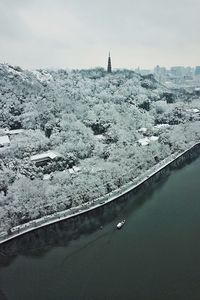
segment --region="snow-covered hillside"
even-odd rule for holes
[[[148,76],[141,76],[132,71],[124,70],[116,71],[109,75],[101,68],[86,70],[42,70],[30,71],[4,64],[0,64],[0,138],[7,143],[0,145],[0,175],[0,228],[7,230],[11,227],[21,223],[92,200],[105,194],[121,186],[139,175],[147,169],[175,151],[183,150],[190,141],[199,140],[200,134],[199,113],[200,107],[199,100],[194,95],[181,91],[173,92],[157,82],[152,75]],[[36,160],[43,159],[43,163]]]

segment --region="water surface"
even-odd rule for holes
[[[169,300],[186,300],[200,299],[200,158],[179,170],[173,172],[164,182],[160,183],[151,191],[142,196],[128,200],[124,207],[119,209],[117,216],[103,227],[88,235],[82,235],[78,239],[59,246],[55,244],[50,246],[47,241],[43,246],[37,249],[30,244],[26,253],[16,251],[17,255],[7,256],[2,256],[0,260],[0,299],[17,300],[76,300],[83,299],[87,300],[106,299]],[[126,223],[122,230],[116,230],[116,222],[125,217]]]

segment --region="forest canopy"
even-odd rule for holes
[[[101,68],[85,70],[41,70],[30,71],[4,64],[0,64],[0,137],[8,136],[10,145],[1,145],[0,156],[0,230],[7,230],[12,227],[55,212],[64,210],[83,203],[91,201],[120,187],[132,180],[157,163],[171,154],[186,149],[191,142],[199,141],[200,135],[199,113],[200,109],[199,99],[193,94],[183,90],[179,91],[170,90],[156,81],[153,76],[142,76],[130,70],[118,70],[109,75]],[[49,160],[42,164],[37,164],[31,160],[32,156],[48,152],[53,151],[60,154],[56,159]]]

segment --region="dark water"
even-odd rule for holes
[[[133,199],[128,201],[116,218],[111,221],[100,230],[99,229],[89,235],[83,235],[78,239],[69,243],[65,246],[43,246],[39,249],[31,249],[24,254],[20,252],[12,257],[2,256],[0,262],[0,299],[17,300],[77,300],[81,299],[90,300],[103,299],[171,300],[175,299],[186,300],[200,299],[200,158],[189,165],[172,173],[164,182],[157,185],[152,192],[137,199],[138,206],[132,205]],[[125,217],[127,222],[121,231],[115,230],[116,222]]]

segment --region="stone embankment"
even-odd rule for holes
[[[200,150],[200,143],[196,143],[191,146],[186,150],[180,153],[175,153],[160,162],[145,172],[139,177],[136,178],[132,181],[118,189],[106,195],[91,202],[80,205],[70,209],[47,216],[45,216],[39,219],[31,221],[25,224],[14,227],[9,232],[2,232],[0,235],[0,244],[4,243],[12,239],[24,234],[48,225],[68,219],[95,209],[101,206],[111,202],[122,196],[127,194],[132,191],[140,187],[152,179],[155,175],[159,173],[167,167],[175,163],[181,159],[178,165],[183,164],[186,159],[187,161],[188,155],[192,154]]]

